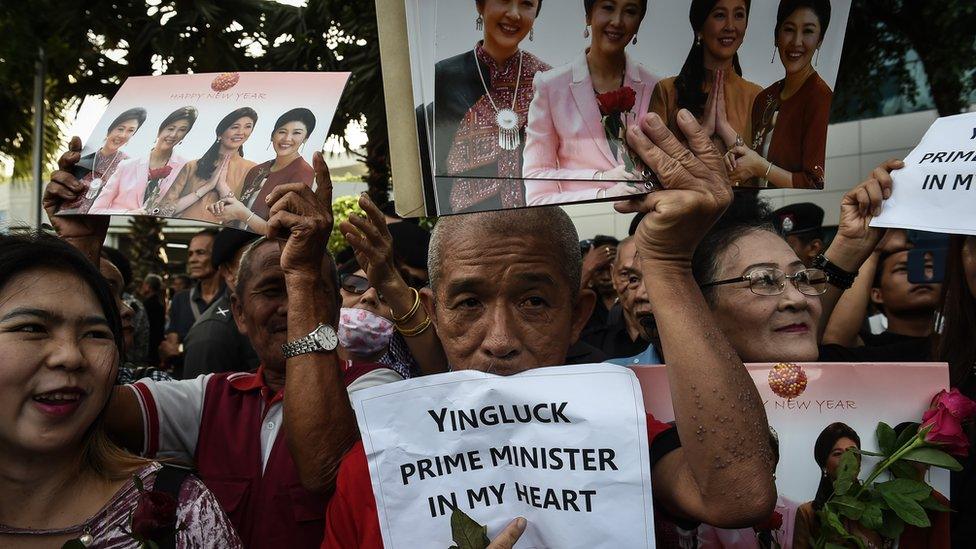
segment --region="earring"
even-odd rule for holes
[[[697,35],[695,44],[698,46],[701,46],[701,35]]]
[[[632,41],[632,44],[635,45],[638,43],[638,39],[636,34],[635,34]]]
[[[774,45],[774,48],[773,53],[771,59],[771,63],[774,63],[777,51],[778,51],[778,46]]]
[[[590,36],[590,27],[588,24],[584,29],[583,33],[583,37],[585,38],[589,38]]]
[[[817,66],[819,58],[820,48],[817,48],[814,62],[814,66]]]
[[[534,29],[530,29],[529,38],[530,42],[534,40]]]
[[[481,14],[480,13],[476,19],[476,30],[481,31],[483,30],[483,25],[484,23],[483,18]]]

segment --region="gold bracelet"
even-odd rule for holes
[[[412,337],[417,336],[421,334],[428,329],[431,324],[431,318],[428,314],[424,320],[417,326],[413,328],[408,329],[402,328],[398,325],[395,325],[397,330],[405,337]]]
[[[398,318],[392,307],[390,307],[391,316],[395,324],[399,324],[410,320],[417,312],[420,306],[420,298],[419,293],[416,289],[411,287],[410,289],[414,296],[414,302],[408,313],[402,317]]]

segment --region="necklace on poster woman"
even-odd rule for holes
[[[94,154],[92,174],[93,178],[90,183],[88,191],[84,197],[89,200],[93,200],[97,197],[104,182],[103,179],[106,173],[110,171],[121,151],[117,150],[111,158],[104,170],[99,171],[99,154],[101,149],[97,149]],[[105,160],[104,155],[101,160]]]
[[[523,53],[520,49],[516,84],[511,107],[498,108],[485,81],[478,58],[477,48],[474,53],[478,75],[493,109],[496,113],[496,124],[498,128],[498,144],[501,149],[511,151],[517,149],[521,143],[520,134],[521,127],[518,115],[515,110],[522,70]]]

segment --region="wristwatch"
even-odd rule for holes
[[[842,290],[848,289],[852,286],[857,275],[857,272],[851,273],[841,268],[828,260],[824,254],[819,254],[812,262],[812,266],[822,270],[826,275],[828,283]]]
[[[327,352],[335,350],[338,345],[338,337],[334,328],[326,324],[320,324],[312,332],[305,336],[294,341],[283,344],[282,349],[283,354],[286,359],[312,352]]]

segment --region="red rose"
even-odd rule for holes
[[[757,531],[772,531],[779,530],[783,524],[783,515],[775,510],[767,519],[757,524],[753,528]]]
[[[949,392],[942,391],[933,398],[930,409],[924,413],[920,429],[929,428],[924,441],[941,446],[948,453],[959,456],[967,456],[969,448],[969,440],[961,424],[976,415],[976,403],[964,396],[957,389],[953,389]]]
[[[615,115],[630,111],[634,107],[636,99],[636,92],[628,86],[624,86],[619,89],[604,93],[596,96],[601,115],[606,116]]]
[[[159,168],[150,169],[148,179],[153,180],[164,179],[169,176],[173,169],[171,165],[167,164]]]
[[[162,538],[174,531],[176,526],[176,519],[177,501],[169,494],[157,491],[143,491],[139,497],[136,508],[133,513],[131,529],[133,536],[142,541],[155,540]]]

